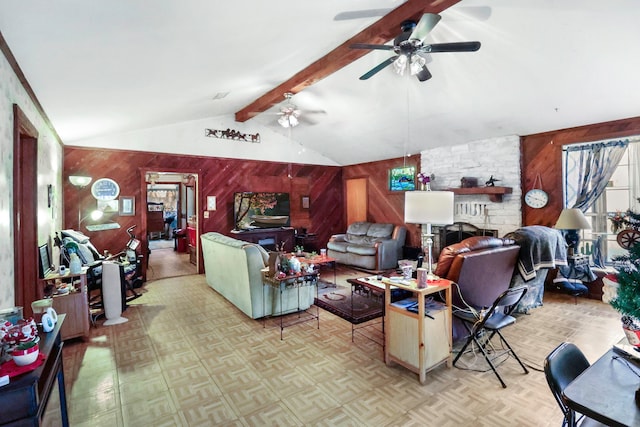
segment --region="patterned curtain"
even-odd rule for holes
[[[630,192],[631,196],[629,209],[634,212],[640,212],[640,200],[638,199],[640,196],[640,142],[640,138],[632,138],[630,142],[628,150],[629,150],[628,154],[630,166],[629,183]]]
[[[569,146],[564,149],[565,171],[565,207],[578,208],[585,213],[590,208],[598,197],[602,194],[629,144],[629,139],[623,140]]]

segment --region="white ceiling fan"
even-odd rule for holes
[[[314,114],[325,114],[325,110],[300,110],[292,101],[293,93],[288,92],[284,94],[286,100],[285,103],[280,106],[280,110],[277,114],[281,116],[278,120],[278,123],[285,128],[289,128],[297,126],[303,118],[303,115]],[[304,120],[309,123],[314,124],[310,120]]]

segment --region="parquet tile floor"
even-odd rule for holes
[[[356,335],[356,343],[351,342],[351,324],[321,309],[320,329],[312,321],[285,328],[283,341],[279,340],[279,328],[247,317],[209,287],[201,274],[147,282],[145,293],[125,311],[128,323],[107,327],[100,323],[91,330],[91,339],[66,342],[64,349],[64,366],[71,426],[463,426],[560,426],[562,417],[541,370],[544,357],[561,342],[567,340],[576,343],[592,362],[622,337],[618,314],[602,302],[580,298],[577,304],[567,295],[546,293],[544,306],[520,317],[515,325],[504,330],[508,339],[525,362],[534,368],[525,376],[514,359],[507,359],[499,368],[509,388],[503,389],[491,371],[479,372],[441,366],[427,374],[428,383],[421,387],[415,375],[401,367],[384,365],[381,346]],[[474,362],[471,356],[463,358],[472,368],[487,369],[481,358]]]

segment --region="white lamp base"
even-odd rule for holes
[[[104,323],[103,321],[103,325],[107,326],[120,324],[128,322],[128,319],[123,317],[116,317],[118,318],[107,319]]]

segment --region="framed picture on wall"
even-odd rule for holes
[[[412,191],[416,189],[416,166],[404,166],[402,167],[393,168],[389,170],[389,191]]]
[[[119,216],[135,216],[135,197],[129,196],[121,196],[119,199]]]
[[[310,197],[307,195],[303,195],[305,196],[301,196],[301,208],[307,210],[310,208]]]

